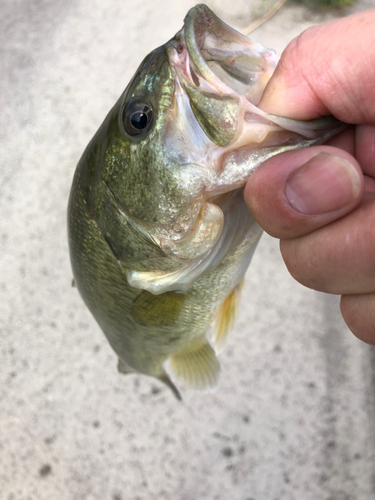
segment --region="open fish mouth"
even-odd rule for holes
[[[305,123],[266,113],[257,107],[267,84],[273,73],[279,60],[274,50],[269,49],[241,34],[223,22],[205,5],[201,4],[191,9],[186,16],[183,29],[172,38],[169,56],[171,65],[174,69],[178,83],[188,95],[193,113],[206,134],[217,146],[239,148],[245,145],[262,143],[263,147],[289,142],[291,135],[286,132],[296,133],[305,138],[312,139],[322,135],[322,130],[330,130],[339,123],[336,119],[326,117]]]
[[[193,82],[199,84],[199,74],[204,79],[205,83],[213,87],[218,92],[227,94],[233,91],[237,94],[245,96],[252,104],[257,105],[261,97],[265,87],[275,68],[279,59],[275,52],[253,41],[231,28],[222,21],[209,9],[204,5],[198,5],[189,11],[185,19],[184,34],[186,48],[190,58],[190,69]]]
[[[189,11],[185,19],[184,27],[172,40],[169,56],[171,65],[175,72],[178,91],[188,94],[191,108],[199,124],[210,140],[218,146],[227,148],[229,146],[238,148],[246,144],[260,144],[271,131],[277,131],[281,128],[256,107],[278,62],[278,58],[274,51],[254,42],[225,24],[205,5],[198,5]]]

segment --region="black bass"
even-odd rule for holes
[[[243,198],[243,186],[253,170],[270,157],[284,151],[320,144],[342,129],[342,124],[332,118],[301,122],[265,113],[256,107],[279,59],[274,52],[252,41],[226,25],[206,5],[198,5],[187,13],[183,29],[165,44],[148,55],[84,152],[75,173],[68,208],[69,244],[75,282],[86,304],[103,330],[119,359],[118,369],[124,373],[137,372],[158,378],[170,386],[179,398],[179,393],[163,366],[168,359],[176,377],[194,389],[209,389],[216,385],[220,369],[216,354],[223,344],[234,317],[239,289],[262,231],[248,210]]]

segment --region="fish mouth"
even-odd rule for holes
[[[241,34],[223,22],[205,5],[201,4],[191,9],[186,16],[183,29],[177,33],[170,43],[169,59],[174,70],[179,89],[188,96],[191,108],[200,126],[209,139],[217,146],[233,149],[261,145],[265,147],[284,144],[295,140],[295,134],[307,138],[315,138],[321,135],[322,128],[331,129],[337,121],[321,124],[318,119],[307,126],[301,126],[301,122],[266,113],[257,107],[267,84],[273,73],[279,60],[275,52]]]
[[[201,4],[191,9],[186,16],[184,23],[184,41],[189,56],[191,81],[197,86],[200,82],[200,77],[210,86],[220,93],[235,93],[243,96],[254,105],[258,104],[265,88],[279,60],[275,52],[249,39],[223,22],[205,5]]]
[[[238,148],[246,144],[258,144],[263,141],[270,131],[279,129],[257,106],[268,82],[278,62],[275,52],[251,40],[224,23],[205,5],[198,5],[189,11],[185,19],[183,29],[175,35],[171,42],[169,56],[171,65],[174,69],[178,88],[183,93],[188,95],[191,108],[200,126],[209,139],[217,146]]]

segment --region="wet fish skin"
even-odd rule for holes
[[[342,129],[343,125],[336,121],[297,122],[261,112],[256,105],[278,60],[273,52],[247,39],[224,24],[205,5],[199,5],[188,12],[183,29],[168,42],[148,55],[86,149],[76,169],[68,205],[68,225],[70,252],[74,278],[80,293],[119,358],[119,370],[125,373],[138,372],[158,378],[171,387],[178,398],[179,392],[165,371],[164,364],[168,358],[177,377],[193,388],[207,389],[216,386],[220,368],[215,352],[223,343],[234,314],[240,285],[262,231],[248,210],[241,189],[252,171],[268,158],[283,151],[321,143]],[[215,318],[219,318],[219,325],[209,343],[208,333]],[[133,127],[134,116],[139,120],[139,129]]]

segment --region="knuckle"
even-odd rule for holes
[[[305,284],[306,280],[306,274],[309,274],[308,269],[305,265],[306,264],[301,262],[301,254],[298,243],[294,240],[280,240],[280,247],[281,253],[287,268],[290,274],[298,281],[302,284]]]
[[[324,292],[329,292],[329,283],[326,282],[325,275],[314,253],[306,242],[304,236],[290,240],[280,240],[280,248],[283,259],[289,272],[295,280],[308,288]]]
[[[340,306],[341,313],[345,322],[354,335],[361,340],[371,345],[375,345],[375,314],[374,310],[375,302],[375,294],[368,294],[364,295],[344,295],[341,297]]]
[[[302,68],[301,62],[305,61],[310,56],[311,52],[311,47],[310,40],[314,30],[313,28],[309,28],[303,32],[289,43],[283,52],[280,59],[279,65],[282,70],[288,72],[288,74],[293,73]]]
[[[291,41],[287,46],[281,55],[280,60],[278,64],[277,71],[281,71],[289,74],[291,70],[294,74],[296,66],[298,68],[298,60],[299,56],[298,56],[300,49],[300,39],[301,35]]]

